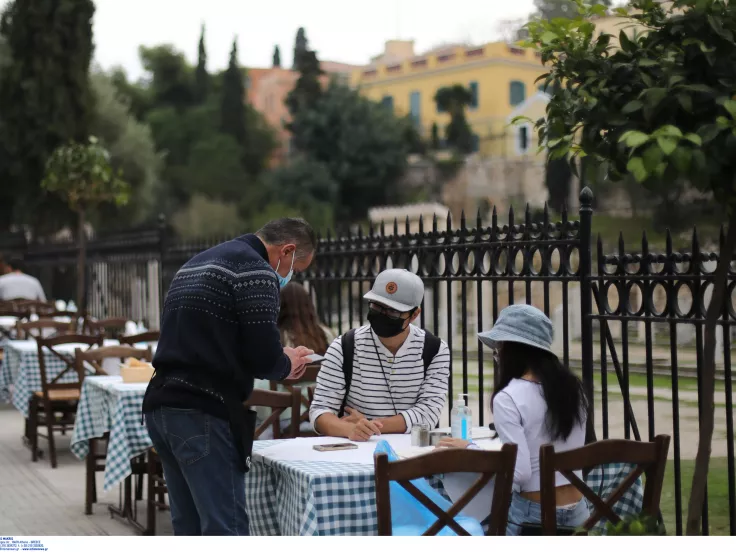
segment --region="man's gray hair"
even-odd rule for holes
[[[271,221],[262,227],[256,234],[260,238],[267,244],[278,246],[289,244],[295,244],[296,248],[296,258],[301,259],[305,258],[312,254],[317,248],[317,239],[314,231],[307,221],[300,218],[282,218]]]

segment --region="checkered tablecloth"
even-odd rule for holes
[[[4,347],[4,356],[0,372],[0,401],[9,402],[27,418],[29,409],[29,400],[34,393],[42,390],[42,385],[38,357],[37,345],[35,340],[26,340],[22,341],[7,341]],[[68,365],[47,350],[44,352],[48,380],[52,379],[64,370]],[[56,350],[73,357],[75,348],[87,349],[87,345],[70,344],[57,346]],[[68,383],[78,381],[76,373],[72,369],[59,382]],[[104,346],[111,346],[120,344],[117,340],[104,340]]]
[[[377,518],[374,473],[374,465],[342,463],[268,460],[254,453],[284,441],[272,441],[254,442],[251,470],[246,475],[246,505],[252,535],[377,535]],[[440,481],[436,479],[429,482],[446,497]]]
[[[109,432],[109,438],[104,476],[104,490],[108,491],[131,474],[131,460],[149,449],[152,445],[146,427],[141,422],[142,401],[148,384],[123,384],[120,376],[91,376],[84,379],[70,450],[80,459],[85,458],[89,451],[89,439],[98,438]]]
[[[622,463],[611,463],[594,468],[587,476],[586,483],[596,494],[605,500],[612,495],[636,467],[632,464]],[[626,490],[621,498],[612,506],[612,510],[623,519],[639,515],[643,507],[643,488],[642,479],[640,476],[630,488]],[[596,531],[606,534],[606,525],[609,520],[604,517],[595,526]],[[594,509],[592,503],[586,499],[591,513]]]

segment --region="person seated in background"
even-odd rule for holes
[[[0,300],[7,301],[22,299],[29,300],[46,301],[46,297],[42,285],[38,279],[25,273],[25,266],[22,260],[15,258],[7,261],[8,272],[0,277]]]
[[[384,433],[409,433],[413,425],[421,423],[433,428],[437,425],[446,401],[451,362],[448,345],[428,332],[412,325],[420,314],[424,291],[423,281],[411,272],[401,269],[390,269],[379,274],[371,290],[363,298],[369,302],[368,324],[350,331],[334,340],[327,351],[318,376],[316,389],[310,410],[310,419],[318,434],[346,438],[356,441],[366,441],[372,436]]]
[[[492,349],[500,371],[499,386],[494,390],[491,401],[495,428],[502,443],[515,443],[518,447],[514,478],[512,502],[509,512],[507,535],[520,535],[524,523],[541,524],[539,451],[542,445],[552,444],[558,453],[584,446],[586,433],[587,399],[580,379],[561,363],[551,349],[553,334],[552,323],[543,312],[529,305],[512,305],[502,311],[493,329],[478,335],[481,342]],[[560,527],[578,527],[589,518],[588,506],[581,493],[561,474],[555,475],[557,522]],[[479,448],[471,441],[443,437],[438,447]],[[582,479],[582,472],[575,473]]]
[[[280,310],[278,318],[282,346],[295,348],[301,345],[313,350],[315,354],[324,355],[330,342],[335,338],[334,332],[321,323],[313,303],[306,289],[302,285],[295,283],[288,283],[280,292]],[[271,409],[265,407],[256,407],[259,424],[270,416]],[[280,417],[281,426],[284,430],[290,424],[291,414],[287,409]],[[271,389],[271,382],[264,380],[256,380],[255,387],[262,389]],[[269,429],[261,435],[260,439],[267,439],[272,438],[272,430]],[[303,395],[308,398],[308,385],[303,385]],[[281,392],[286,389],[283,385],[279,384],[277,388]],[[304,427],[305,432],[312,429]]]

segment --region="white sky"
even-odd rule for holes
[[[498,39],[500,21],[525,17],[533,11],[533,0],[177,0],[96,0],[97,8],[94,21],[95,61],[105,69],[118,65],[123,66],[134,80],[143,75],[138,58],[138,46],[171,43],[191,61],[196,60],[200,25],[205,22],[209,70],[217,70],[226,66],[233,37],[237,34],[240,64],[249,67],[270,67],[274,45],[280,45],[283,66],[290,66],[295,35],[300,26],[305,27],[310,47],[317,50],[320,59],[358,64],[368,63],[370,57],[380,53],[386,40],[395,38],[414,39],[417,52],[445,42],[466,41],[480,43]],[[8,0],[0,0],[0,5],[5,5]]]

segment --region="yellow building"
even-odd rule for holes
[[[410,115],[426,139],[430,136],[433,123],[437,123],[440,138],[444,137],[444,128],[449,122],[449,115],[438,111],[434,98],[439,88],[460,84],[471,90],[474,101],[467,111],[467,118],[473,130],[478,150],[486,156],[515,156],[515,148],[509,148],[508,116],[528,99],[537,94],[540,84],[534,82],[544,70],[540,60],[534,51],[503,43],[489,43],[481,46],[447,45],[418,56],[414,52],[413,41],[387,41],[384,53],[373,59],[371,64],[351,73],[351,85],[357,88],[366,96],[387,106],[399,115]]]

